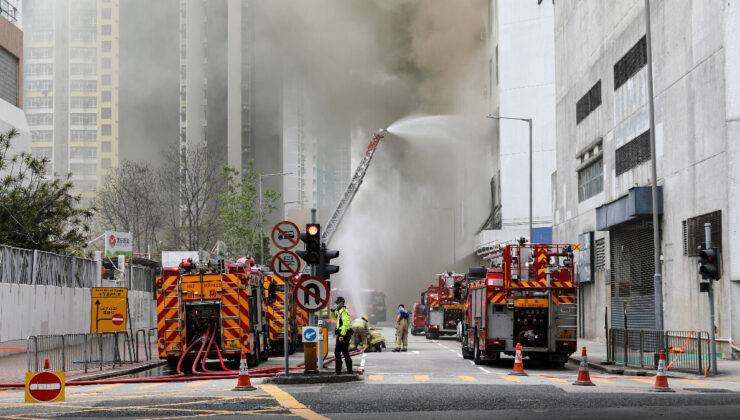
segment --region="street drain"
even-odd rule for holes
[[[685,388],[684,390],[688,391],[706,393],[736,393],[736,391],[728,390],[729,389],[713,388]]]

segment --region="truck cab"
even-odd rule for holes
[[[419,334],[424,331],[425,323],[425,313],[426,311],[425,306],[420,300],[414,303],[412,312],[413,316],[411,330],[411,334],[415,335]]]

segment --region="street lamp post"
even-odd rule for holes
[[[258,174],[258,196],[260,223],[260,264],[264,266],[264,241],[262,236],[263,234],[263,229],[261,225],[263,217],[263,207],[262,184],[262,179],[267,177],[289,175],[293,174],[293,172],[281,172],[283,173],[263,174]]]
[[[533,161],[532,128],[532,118],[521,118],[509,117],[495,116],[489,114],[487,118],[502,120],[516,120],[525,122],[528,124],[529,132],[529,240],[531,244],[533,241],[533,178],[532,173]]]

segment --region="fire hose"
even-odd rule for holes
[[[202,380],[225,379],[237,379],[238,371],[226,369],[218,344],[215,346],[223,372],[205,370],[201,372],[196,372],[197,362],[202,359],[202,365],[204,369],[206,355],[214,341],[216,330],[211,334],[210,327],[203,336],[203,341],[192,366],[192,370],[195,376],[186,376],[181,369],[183,361],[188,353],[199,341],[193,341],[182,354],[177,364],[177,373],[172,375],[144,378],[113,379],[91,380],[67,381],[66,386],[141,383],[170,382],[186,382]],[[273,377],[284,371],[283,367],[250,368],[250,378],[256,378]],[[0,388],[25,388],[25,383],[0,383]],[[351,357],[364,353],[368,346],[350,353]],[[306,363],[301,363],[288,369],[291,371],[301,370]],[[335,355],[323,361],[325,366],[335,360]],[[210,341],[207,348],[206,341]]]

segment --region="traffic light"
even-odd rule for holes
[[[332,250],[326,248],[326,244],[322,244],[320,254],[320,261],[319,265],[317,269],[317,276],[325,280],[330,278],[330,275],[339,272],[339,266],[335,265],[328,264],[331,260],[339,256],[339,250]]]
[[[703,244],[699,252],[700,261],[699,266],[699,272],[704,279],[710,279],[717,280],[721,277],[720,268],[720,254],[718,248],[714,247],[706,249],[706,246]]]
[[[308,265],[318,265],[320,261],[320,224],[307,224],[305,232],[301,234],[301,240],[305,245],[305,251],[297,251],[297,255],[304,260],[305,260]]]

